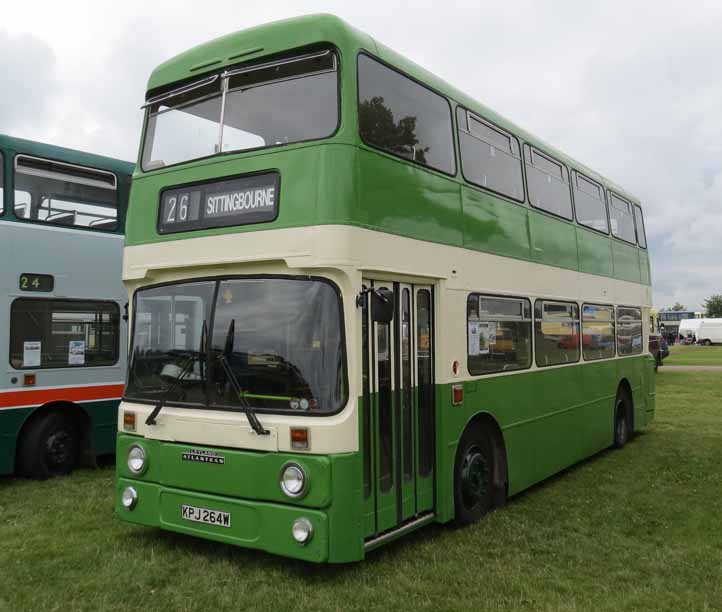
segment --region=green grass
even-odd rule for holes
[[[674,345],[670,347],[670,354],[664,361],[664,365],[717,365],[722,366],[722,346],[716,345],[712,346],[682,345]]]
[[[476,525],[462,529],[438,526],[424,529],[370,555],[366,561],[357,565],[318,567],[152,529],[125,525],[112,516],[113,468],[80,471],[67,478],[38,483],[16,479],[0,478],[0,611],[118,611],[325,610],[407,610],[573,611],[666,610],[673,611],[722,610],[722,376],[715,373],[659,372],[658,381],[659,404],[656,422],[621,451],[607,451],[524,493]]]

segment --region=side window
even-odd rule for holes
[[[4,158],[2,153],[0,153],[0,215],[4,214],[4,176],[5,172],[4,163]]]
[[[607,210],[605,202],[603,187],[598,183],[575,171],[574,172],[573,188],[574,194],[574,204],[578,223],[595,230],[608,234],[608,227]]]
[[[531,306],[529,300],[513,298],[497,298],[474,294],[468,296],[467,310],[468,368],[471,375],[477,375],[530,368],[531,363]]]
[[[90,168],[85,168],[50,160],[39,159],[21,155],[15,159],[15,177],[14,210],[16,216],[25,219],[66,226],[84,227],[109,231],[115,230],[117,226],[117,184],[115,174]]]
[[[527,181],[530,202],[533,206],[569,220],[573,220],[571,197],[569,186],[568,169],[562,163],[526,144],[524,148],[527,173]]]
[[[623,307],[619,306],[616,311],[617,317],[617,343],[619,355],[626,355],[641,354],[643,347],[642,322],[641,308]]]
[[[465,179],[471,183],[509,197],[520,202],[524,201],[524,191],[519,143],[512,135],[488,123],[462,108],[457,107],[457,118],[462,172]]]
[[[585,360],[593,360],[614,357],[615,353],[615,333],[614,308],[610,306],[605,306],[584,304],[582,311],[582,342],[583,356]]]
[[[450,104],[445,98],[366,55],[361,54],[358,59],[359,103],[359,129],[364,142],[398,156],[450,174],[456,174],[456,169]]]
[[[578,305],[574,303],[537,300],[535,304],[535,330],[536,362],[539,367],[577,362],[579,358],[579,333],[580,329]]]
[[[120,332],[119,327],[120,313],[117,304],[109,302],[88,302],[61,300],[17,299],[12,303],[10,325],[10,363],[16,369],[74,368],[78,367],[114,365],[118,360]]]
[[[646,235],[641,207],[635,204],[633,206],[637,239],[638,244],[643,248],[647,247]]]
[[[609,211],[612,235],[632,244],[636,244],[634,222],[630,203],[615,194],[610,192],[610,202]]]

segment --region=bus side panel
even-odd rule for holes
[[[646,285],[651,285],[651,275],[649,257],[647,250],[640,249],[639,254],[640,266],[641,282]]]
[[[532,254],[533,260],[539,263],[575,270],[579,268],[576,242],[575,227],[569,223],[530,209],[529,213],[529,224],[532,248]]]
[[[533,431],[536,461],[529,473],[531,482],[538,482],[582,459],[584,455],[582,436],[569,434],[584,428],[587,415],[583,405],[582,366],[554,367],[534,371],[529,376],[533,391],[533,401],[536,420],[527,423],[525,427]]]
[[[0,475],[13,473],[15,469],[15,463],[17,443],[17,436],[23,424],[33,411],[33,408],[20,408],[18,409],[0,409]]]
[[[464,247],[471,249],[527,260],[531,260],[528,227],[527,211],[522,205],[515,206],[484,192],[463,186],[461,190],[464,219]]]
[[[373,228],[418,239],[456,246],[462,246],[463,236],[461,229],[460,186],[450,178],[445,178],[401,160],[362,148],[358,151],[358,179],[356,190],[359,196],[354,216],[357,223]]]
[[[361,452],[349,454],[330,455],[331,463],[333,502],[328,508],[329,534],[329,562],[346,562],[357,561],[363,558],[364,554],[363,546],[364,536],[363,513],[363,478],[362,457]]]
[[[120,400],[111,400],[107,401],[96,402],[80,405],[90,417],[92,437],[92,446],[96,455],[103,455],[115,453],[116,438],[118,417],[117,413]]]
[[[577,244],[579,256],[579,268],[580,272],[589,273],[609,277],[613,277],[613,268],[611,244],[609,238],[596,232],[579,227],[576,228]]]
[[[618,240],[611,240],[614,269],[614,277],[618,279],[636,283],[640,283],[641,279],[640,268],[640,260],[637,247],[627,244],[625,244]]]

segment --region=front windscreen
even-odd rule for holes
[[[158,402],[163,397],[170,403],[242,410],[248,405],[255,409],[316,413],[338,412],[345,400],[345,373],[342,324],[339,295],[331,284],[320,280],[277,278],[240,278],[177,284],[140,290],[136,293],[132,353],[126,398]],[[238,384],[240,394],[228,373],[230,369]]]
[[[149,102],[149,112],[144,143],[142,167],[146,171],[224,152],[271,147],[328,137],[335,131],[338,123],[338,92],[336,55],[331,51],[326,50],[232,70],[192,83]]]

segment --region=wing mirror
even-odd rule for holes
[[[393,320],[394,310],[394,293],[389,289],[384,287],[370,291],[371,301],[371,317],[374,322],[385,324],[389,323]]]

